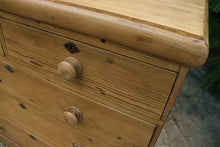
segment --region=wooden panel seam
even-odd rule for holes
[[[3,55],[6,56],[7,53],[6,48],[5,40],[4,35],[1,24],[0,22],[0,45],[2,48]]]
[[[0,57],[4,57],[5,56],[4,53],[1,40],[0,41]]]

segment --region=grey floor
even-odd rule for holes
[[[216,94],[205,91],[204,88],[200,87],[204,73],[205,67],[197,69],[190,69],[186,79],[180,92],[173,108],[161,133],[156,144],[156,147],[220,147],[220,102],[217,98]]]
[[[8,146],[2,142],[0,142],[0,147],[10,147]]]
[[[190,70],[174,106],[162,131],[155,146],[158,147],[220,147],[220,101],[217,99],[215,94],[205,91],[200,85],[204,72],[205,67],[197,69],[190,69]],[[0,147],[7,147],[2,143],[0,143]]]

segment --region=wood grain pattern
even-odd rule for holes
[[[46,143],[38,138],[35,138],[34,136],[27,132],[16,126],[16,124],[10,122],[6,119],[1,116],[0,117],[0,127],[1,125],[0,132],[0,140],[2,139],[3,142],[8,143],[6,144],[11,146],[9,147],[14,147],[12,146],[19,147],[52,147],[52,145],[50,145],[47,143]]]
[[[28,111],[24,110],[23,108],[18,105],[25,102],[21,100],[25,98],[21,96],[19,96],[14,92],[9,89],[8,88],[6,92],[1,88],[0,90],[2,97],[0,97],[1,101],[2,107],[0,107],[0,115],[5,118],[6,118],[10,121],[16,123],[18,127],[28,131],[29,132],[35,137],[37,138],[41,138],[47,142],[55,146],[71,146],[72,143],[77,142],[82,142],[86,146],[99,146],[97,145],[106,146],[110,146],[102,142],[100,142],[92,137],[89,136],[82,133],[77,130],[71,131],[70,132],[71,128],[65,125],[61,122],[56,120],[52,117],[41,111],[35,107],[31,105],[24,103],[28,107]],[[89,138],[95,141],[94,142],[90,142],[88,138]]]
[[[206,61],[208,54],[208,46],[203,36],[199,38],[180,34],[171,31],[140,23],[117,17],[104,14],[74,7],[67,6],[65,5],[47,1],[37,0],[29,1],[31,0],[2,0],[0,3],[0,10],[5,11],[40,21],[58,27],[64,28],[75,31],[105,39],[134,49],[140,51],[150,53],[157,56],[186,65],[193,67],[198,67],[202,65]]]
[[[182,65],[179,74],[178,72],[177,80],[175,82],[174,87],[170,95],[168,103],[166,105],[165,109],[161,118],[161,120],[165,121],[167,118],[167,117],[169,114],[173,106],[181,88],[186,77],[189,70],[189,67]]]
[[[63,29],[58,27],[54,27],[50,25],[37,21],[30,19],[29,19],[15,15],[1,11],[0,12],[0,17],[15,21],[16,22],[21,23],[25,25],[37,28],[46,31],[50,32],[69,38],[71,38],[78,41],[83,42],[87,44],[101,48],[105,50],[108,50],[121,55],[126,56],[129,58],[131,58],[142,62],[151,64],[166,69],[177,72],[179,72],[179,67],[181,66],[177,63],[169,61],[168,60],[153,56],[152,54],[149,54],[145,52],[141,52],[135,51],[133,49],[108,41],[110,40],[105,40],[105,42],[102,42],[100,38],[79,33],[78,33],[74,31]]]
[[[67,5],[91,10],[119,17],[125,18],[139,22],[141,22],[170,30],[181,33],[188,34],[195,36],[203,37],[204,29],[205,16],[206,0],[152,0],[139,0],[138,2],[134,0],[114,0],[108,1],[86,0],[83,1],[79,0],[46,0]],[[185,21],[189,19],[191,21]]]
[[[1,22],[0,24],[0,57],[6,56],[5,55],[6,51],[5,50],[5,42],[4,37],[1,26]]]
[[[159,119],[166,103],[176,76],[176,73],[172,72],[133,60],[99,49],[87,45],[79,42],[44,32],[8,21],[2,21],[2,25],[4,32],[8,54],[8,59],[24,66],[33,72],[60,85],[104,104],[142,119],[149,121],[149,117],[153,118],[157,120]],[[57,64],[61,61],[70,56],[72,56],[78,60],[82,66],[83,70],[82,76],[73,82],[67,82],[60,77],[57,72]],[[76,54],[69,53],[63,46],[63,43],[73,41],[80,50],[80,52]]]
[[[69,91],[55,85],[46,80],[40,79],[25,72],[8,63],[4,63],[0,62],[0,76],[3,82],[0,85],[1,100],[0,115],[15,123],[21,128],[26,130],[32,134],[37,138],[41,138],[47,142],[56,146],[70,146],[71,142],[78,142],[84,146],[94,146],[98,147],[109,146],[136,146],[145,147],[149,142],[155,127],[155,125],[142,121],[102,105]],[[63,119],[63,113],[67,110],[69,106],[75,106],[83,113],[83,119],[75,126],[68,125]],[[12,73],[3,68],[5,64],[9,64],[15,71]]]
[[[4,55],[2,45],[1,40],[0,42],[0,57],[3,57]]]
[[[0,122],[9,128],[9,133],[3,132],[6,137],[13,138],[16,142],[16,135],[20,141],[24,139],[37,138],[39,146],[69,146],[73,143],[78,142],[84,146],[141,146],[154,145],[173,105],[187,73],[189,66],[198,67],[204,63],[208,55],[208,47],[207,0],[142,0],[138,2],[132,0],[122,1],[124,0],[101,1],[87,0],[83,1],[75,0],[1,0],[0,5],[0,21],[0,52],[2,44],[3,51],[0,55],[5,62],[0,64],[0,80],[1,105],[0,110]],[[70,56],[75,57],[83,66],[83,75],[73,83],[61,79],[57,72],[57,64]],[[68,125],[63,119],[63,112],[66,112],[69,106],[75,106],[82,111],[84,118],[73,127]],[[63,44],[70,41],[74,42],[80,49],[80,53],[71,54],[63,48]],[[4,67],[10,60],[26,72],[11,65],[14,72],[8,72]],[[6,123],[5,117],[7,121],[16,123],[15,136],[10,136],[14,126]],[[30,141],[18,142],[25,146]],[[37,120],[41,120],[38,124],[34,124]],[[33,133],[34,137],[26,136]]]
[[[170,112],[175,102],[181,88],[186,77],[189,70],[189,67],[185,66],[182,65],[179,74],[178,72],[177,80],[175,82],[174,87],[172,91],[168,102],[167,103],[166,107],[165,108],[162,117],[161,115],[161,119],[164,123],[162,125],[159,125],[157,126],[152,139],[150,145],[152,147],[153,147],[157,140],[159,136],[164,124],[165,123]]]

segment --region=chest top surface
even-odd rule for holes
[[[200,38],[204,36],[204,32],[205,12],[206,0],[137,0],[96,0],[46,0],[51,1],[81,8],[83,8],[120,17],[128,19],[139,22],[148,24],[180,33],[182,33]]]
[[[46,0],[0,0],[0,12],[4,12],[10,13],[30,19],[37,20],[37,22],[45,23],[57,27],[79,32],[88,35],[100,38],[122,45],[129,47],[136,51],[140,51],[143,53],[148,53],[192,67],[199,67],[206,61],[208,54],[208,27],[207,23],[208,17],[207,4],[207,0],[124,0]],[[0,17],[5,17],[0,13]]]

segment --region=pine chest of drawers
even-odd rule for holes
[[[195,0],[191,1],[185,0],[141,0],[137,2],[133,0],[119,0],[103,1],[87,0],[83,1],[73,0],[0,0],[0,118],[0,140],[6,142],[12,146],[37,147],[47,147],[51,146],[62,147],[106,147],[110,146],[121,147],[137,147],[154,146],[157,139],[176,98],[186,76],[189,67],[199,67],[204,63],[208,55],[207,20],[207,0]]]

